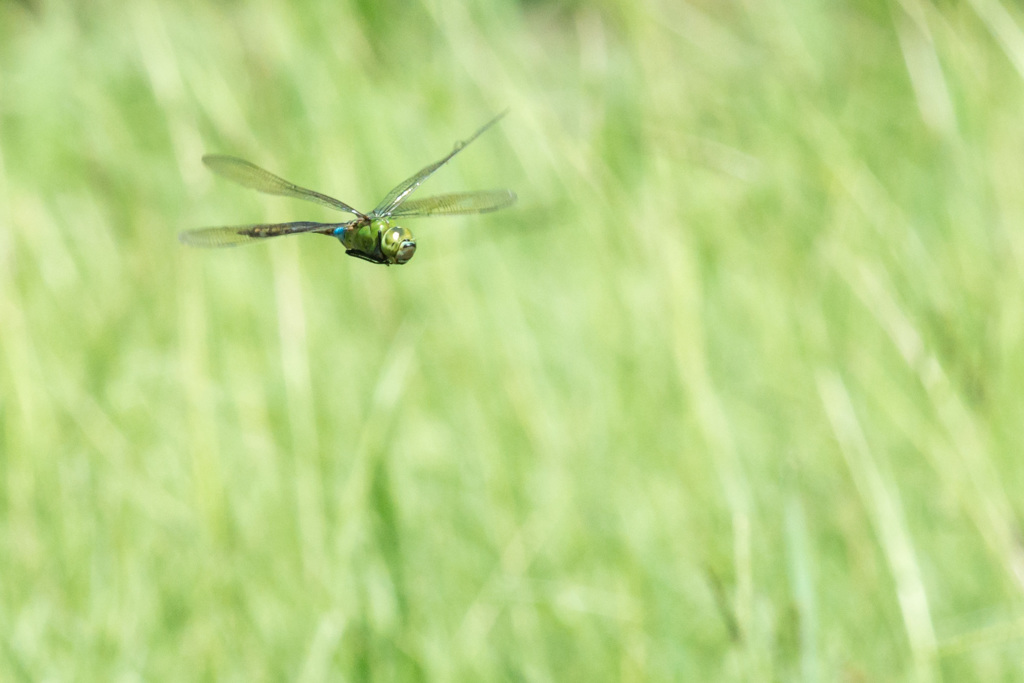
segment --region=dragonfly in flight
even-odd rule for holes
[[[182,232],[178,237],[183,244],[199,247],[224,247],[251,243],[278,236],[308,233],[328,235],[341,241],[348,255],[383,265],[402,265],[415,255],[416,242],[411,231],[396,224],[393,219],[428,216],[484,213],[506,208],[518,199],[513,191],[505,189],[446,194],[419,199],[410,199],[410,195],[428,178],[483,133],[497,123],[508,112],[503,112],[483,126],[467,139],[457,143],[449,154],[424,168],[392,189],[372,211],[364,214],[338,199],[293,184],[249,162],[228,155],[205,155],[202,162],[215,173],[248,188],[264,193],[302,199],[355,215],[353,220],[338,223],[294,222],[204,228]]]

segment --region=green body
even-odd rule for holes
[[[415,253],[416,244],[410,230],[393,224],[386,218],[378,218],[368,222],[361,220],[354,221],[341,228],[336,229],[332,232],[346,248],[348,254],[377,263],[401,265],[408,261]]]
[[[386,228],[389,222],[385,219],[379,219],[368,224],[354,225],[345,228],[338,237],[346,249],[363,253],[373,253],[382,230]]]

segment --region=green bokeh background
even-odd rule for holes
[[[480,2],[32,2],[0,1],[0,680],[631,680],[1021,680],[1024,663],[1024,12],[1005,0]],[[199,162],[204,152],[232,153],[366,210],[394,185],[508,106],[512,113],[423,186],[419,194],[510,186],[521,196],[516,208],[490,215],[409,221],[420,246],[411,264],[387,269],[345,257],[338,243],[313,235],[228,251],[187,250],[174,239],[180,230],[214,224],[345,218],[309,204],[254,194],[213,177]]]

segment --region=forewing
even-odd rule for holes
[[[415,199],[404,202],[390,215],[394,217],[405,217],[466,214],[477,214],[499,210],[514,204],[517,198],[514,192],[506,189],[498,190],[448,194],[419,199]]]
[[[432,174],[449,161],[458,153],[507,114],[507,109],[487,123],[467,139],[456,143],[453,150],[448,155],[436,162],[427,166],[391,190],[371,214],[378,217],[397,215],[396,211],[409,195]]]
[[[252,243],[261,240],[286,235],[319,232],[327,233],[345,224],[338,224],[307,222],[288,222],[290,223],[263,224],[215,227],[186,231],[179,234],[179,241],[190,246],[207,248],[226,247]]]
[[[341,201],[314,191],[300,187],[242,159],[225,155],[207,155],[202,158],[204,164],[217,174],[243,186],[263,193],[303,199],[362,217],[362,213]]]

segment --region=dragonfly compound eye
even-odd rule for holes
[[[410,260],[414,254],[416,246],[415,242],[410,231],[401,227],[396,226],[389,229],[383,234],[381,242],[381,250],[391,263],[402,264]]]

